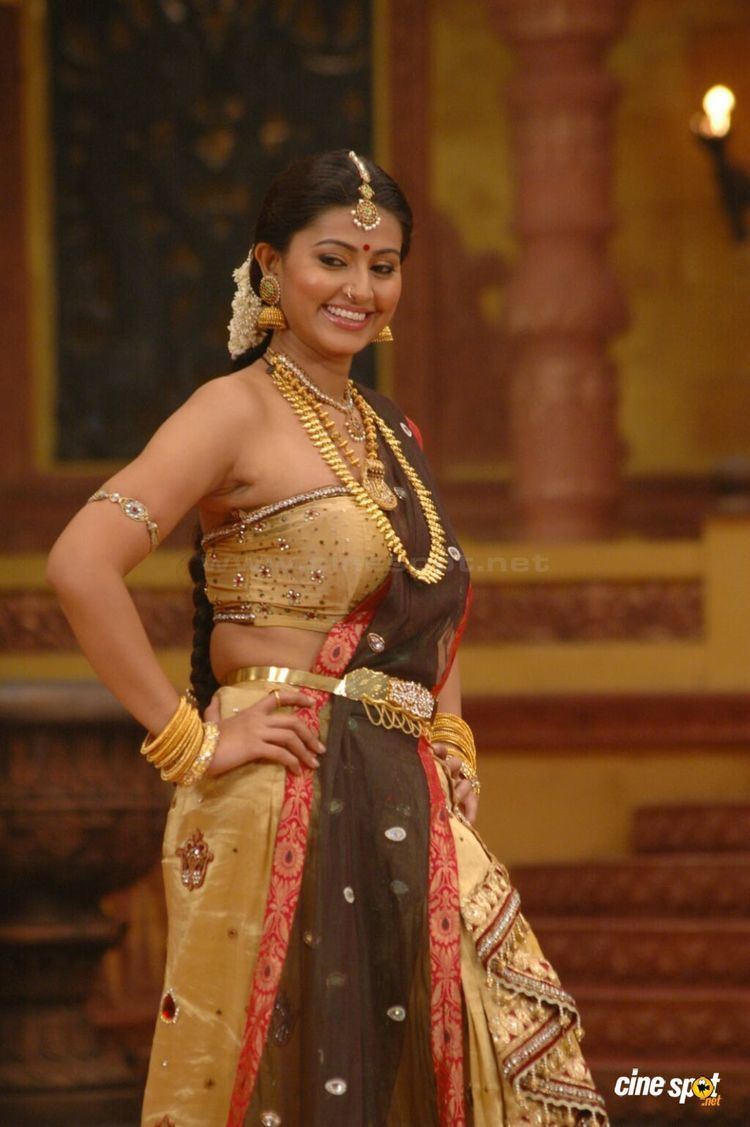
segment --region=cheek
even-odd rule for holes
[[[393,278],[395,279],[390,280],[388,285],[385,289],[382,298],[383,303],[387,308],[392,309],[396,306],[401,296],[402,284],[401,274]]]
[[[287,277],[282,287],[282,293],[285,293],[287,303],[294,305],[314,303],[319,303],[325,300],[325,294],[330,287],[325,276],[313,266],[295,269],[292,275]]]

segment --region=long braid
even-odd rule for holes
[[[198,525],[194,539],[195,551],[189,562],[189,572],[194,585],[193,594],[194,615],[193,620],[193,644],[191,658],[191,684],[201,712],[206,708],[219,685],[213,673],[210,660],[210,640],[213,627],[213,608],[205,593],[205,574],[201,542],[202,530]]]

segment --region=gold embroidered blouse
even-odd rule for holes
[[[251,511],[234,510],[230,522],[212,530],[203,537],[206,594],[214,609],[214,622],[232,622],[262,626],[283,625],[327,632],[387,578],[392,557],[378,528],[342,486],[332,485],[301,493]]]

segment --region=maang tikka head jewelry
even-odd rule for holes
[[[372,230],[380,224],[381,217],[373,200],[374,192],[371,185],[369,173],[363,161],[354,151],[350,151],[348,155],[355,165],[362,181],[358,189],[360,198],[351,212],[355,225],[366,231]]]

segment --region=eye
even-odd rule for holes
[[[382,275],[389,275],[395,273],[396,267],[389,263],[379,263],[372,267],[373,271]]]
[[[342,259],[337,256],[328,254],[320,254],[319,259],[325,266],[333,267],[344,266],[345,264]]]

